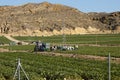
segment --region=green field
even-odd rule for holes
[[[70,44],[75,45],[75,44],[79,45],[79,48],[77,50],[69,51],[55,51],[53,52],[66,53],[78,54],[87,55],[91,55],[106,56],[110,53],[112,57],[120,57],[120,35],[118,34],[101,34],[99,35],[66,35],[66,44],[68,45]],[[60,35],[58,36],[53,36],[45,37],[41,37],[33,36],[35,37],[29,36],[25,36],[13,37],[15,38],[22,41],[29,41],[27,42],[31,41],[30,42],[39,40],[43,40],[43,42],[47,42],[53,44],[58,44],[58,45],[62,44],[62,36]],[[14,45],[12,46],[0,46],[0,47],[5,48],[12,50],[17,50],[32,51],[34,50],[34,45]],[[96,46],[96,44],[97,42],[97,45],[101,45],[100,46]]]
[[[9,49],[11,51],[17,51],[15,52],[1,52],[0,55],[0,80],[13,80],[14,72],[15,74],[16,64],[16,59],[20,58],[23,66],[28,75],[30,79],[31,80],[45,80],[42,78],[46,78],[48,80],[62,80],[65,78],[67,78],[67,80],[83,80],[81,79],[88,80],[108,80],[108,62],[107,60],[103,61],[100,61],[92,59],[81,59],[71,58],[59,56],[60,57],[50,56],[38,54],[33,53],[34,47],[35,45],[31,44],[29,45],[10,45],[6,46],[6,45],[0,47],[1,48]],[[101,56],[105,56],[107,57],[109,53],[110,53],[112,57],[120,58],[120,35],[118,34],[102,34],[98,35],[66,35],[65,45],[79,45],[79,48],[75,50],[69,51],[63,51],[59,50],[53,51],[54,53],[75,54],[90,55]],[[42,37],[34,36],[18,36],[13,38],[15,38],[22,41],[30,42],[41,40],[39,41],[50,43],[56,45],[62,45],[63,43],[63,36],[61,35],[57,36]],[[111,80],[120,80],[120,64],[118,63],[111,63]],[[0,41],[6,43],[4,44],[9,44],[11,41],[8,40],[2,36],[0,37]],[[21,72],[21,80],[26,80],[24,75]]]
[[[30,80],[43,80],[43,78],[46,78],[48,80],[63,80],[63,78],[67,78],[69,80],[83,80],[81,79],[90,80],[108,80],[108,62],[106,61],[102,62],[104,61],[89,60],[70,58],[61,57],[47,56],[42,55],[38,54],[26,53],[0,53],[0,80],[12,80],[14,75],[17,64],[16,65],[17,60],[16,59],[20,58],[21,60],[22,65],[28,76],[29,76]],[[113,64],[112,62],[111,72],[111,76],[112,80],[120,80],[120,64]],[[26,80],[24,75],[23,75],[21,71],[21,80]]]
[[[36,45],[12,45],[10,46],[0,46],[0,48],[3,48],[11,50],[10,51],[14,50],[19,51],[34,51],[34,46]]]
[[[54,52],[65,53],[69,53],[76,54],[89,55],[103,56],[106,56],[110,53],[112,57],[120,57],[120,47],[103,47],[89,46],[80,46],[77,50],[67,51],[56,51]]]
[[[9,44],[11,41],[5,38],[4,36],[0,36],[0,43],[7,44]]]
[[[120,34],[95,34],[97,35],[94,34],[92,35],[66,35],[65,42],[67,44],[91,44],[106,45],[120,45]],[[62,44],[63,40],[63,36],[61,35],[57,35],[59,36],[49,36],[45,37],[35,36],[21,36],[13,37],[19,40],[26,41],[30,42],[28,41],[34,41],[39,40],[44,42],[53,43],[57,43]]]
[[[95,47],[97,46],[79,46],[79,48],[75,50],[69,51],[63,51],[59,50],[55,51],[52,52],[60,53],[71,54],[69,53],[74,54],[90,55],[103,56],[106,56],[110,53],[112,57],[116,57],[120,58],[120,47],[115,46],[117,47],[105,47],[101,46],[103,47],[99,46]],[[14,45],[12,46],[0,46],[0,48],[5,48],[10,50],[10,51],[14,50],[19,51],[24,51],[33,52],[34,50],[34,46],[36,45]]]
[[[120,58],[120,49],[119,51],[120,47],[92,47],[82,46],[84,47],[79,47],[79,49],[78,50],[68,51],[59,51],[61,50],[54,51],[52,52],[60,53],[71,54],[69,53],[73,54],[76,54],[89,55],[104,56],[106,56],[110,53],[112,57],[115,57]],[[17,46],[4,46],[1,48],[5,48],[10,50],[10,51],[14,50],[19,51],[24,51],[33,52],[34,50],[34,45],[21,45]]]

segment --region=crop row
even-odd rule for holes
[[[0,36],[0,44],[10,44],[8,43],[12,42],[3,36]]]
[[[120,45],[120,35],[118,34],[98,34],[94,35],[66,35],[66,40],[64,41],[68,44],[95,44],[106,45],[104,44],[109,45]],[[63,41],[63,36],[61,35],[57,35],[59,36],[46,36],[42,37],[38,36],[17,36],[13,38],[15,38],[22,41],[28,41],[26,42],[36,41],[40,40],[40,41],[52,43],[57,43],[61,44]],[[11,41],[7,39],[3,36],[0,36],[0,43],[6,43],[4,44],[8,43],[7,44],[11,42]]]
[[[88,55],[104,56],[108,56],[109,52],[110,53],[112,57],[120,57],[120,47],[113,47],[99,46],[79,46],[79,48],[75,50],[69,51],[54,51],[56,52],[68,54],[67,53],[77,54]]]
[[[68,44],[97,44],[95,43],[102,45],[106,45],[104,44],[111,45],[119,45],[120,43],[120,35],[118,34],[100,34],[98,35],[66,35],[65,43],[66,42]],[[44,42],[55,43],[59,43],[59,44],[63,42],[63,36],[61,35],[57,35],[59,36],[49,36],[45,37],[47,36],[42,37],[38,36],[23,36],[13,37],[19,40],[26,41],[34,41],[39,40]]]
[[[46,56],[38,54],[26,53],[20,53],[16,52],[18,53],[0,53],[0,80],[12,80],[17,64],[16,63],[17,61],[15,60],[19,58],[21,59],[21,63],[23,67],[30,79],[31,80],[39,80],[45,78],[47,78],[47,80],[63,80],[63,78],[72,79],[72,80],[74,79],[81,80],[79,79],[91,80],[89,79],[98,80],[107,80],[108,78],[108,61],[104,61],[89,60],[70,58],[62,57]],[[111,63],[111,72],[112,80],[119,80],[120,78],[120,68],[119,70],[120,64],[117,64]],[[26,78],[25,77],[21,72],[22,78]]]
[[[54,51],[53,52],[69,54],[70,53],[75,54],[90,55],[102,56],[106,56],[110,53],[112,57],[120,57],[120,47],[118,46],[111,47],[110,45],[109,47],[103,46],[79,46],[79,48],[75,50],[65,51],[60,50]],[[21,51],[27,51],[31,52],[34,51],[34,46],[36,45],[14,45],[12,46],[0,46],[0,48],[4,48],[8,49],[12,51],[12,50]]]

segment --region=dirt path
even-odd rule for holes
[[[73,54],[68,54],[62,53],[48,52],[36,52],[38,53],[34,52],[34,54],[46,55],[51,56],[59,56],[72,58],[83,59],[96,60],[103,61],[107,61],[108,59],[108,57],[101,56],[89,55]],[[111,62],[113,63],[120,64],[120,58],[111,57]],[[30,51],[14,51],[16,50],[10,51],[7,49],[0,48],[0,52],[28,52]],[[31,53],[32,52],[30,52],[30,53]]]
[[[8,49],[0,48],[0,52],[8,52],[9,50]]]
[[[80,59],[78,58],[84,59],[97,60],[103,61],[107,61],[108,59],[108,57],[98,56],[91,55],[87,55],[75,54],[69,54],[61,53],[47,52],[38,52],[37,54],[47,55],[52,56],[60,56],[65,57],[76,58]],[[111,57],[111,62],[115,63],[120,64],[120,58]]]
[[[16,43],[20,42],[24,45],[29,44],[27,42],[23,42],[22,40],[22,42],[19,40],[14,39],[14,38],[9,35],[2,35],[5,37],[11,41],[12,41]]]

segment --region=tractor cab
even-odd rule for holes
[[[40,42],[39,41],[35,42],[34,52],[35,51],[46,51],[50,48],[50,44],[48,43]]]

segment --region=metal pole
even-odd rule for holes
[[[20,66],[19,66],[18,70],[18,80],[20,80]],[[20,65],[20,57],[18,60],[18,66],[19,64]]]
[[[28,80],[29,80],[28,76],[27,75],[22,67],[21,63],[20,62],[20,58],[18,59],[18,63],[16,71],[14,75],[13,80],[14,80],[17,75],[18,75],[18,80],[22,79],[19,77],[21,77],[20,73],[20,69],[22,69],[23,72],[27,79]]]
[[[111,80],[111,57],[109,52],[109,59],[108,57],[109,65],[109,72],[108,70],[109,74],[109,80]]]
[[[18,74],[19,65],[17,65],[17,66],[13,79],[14,80],[15,78]]]
[[[29,80],[29,79],[26,73],[22,67],[20,63],[20,66],[27,79],[28,80]]]

